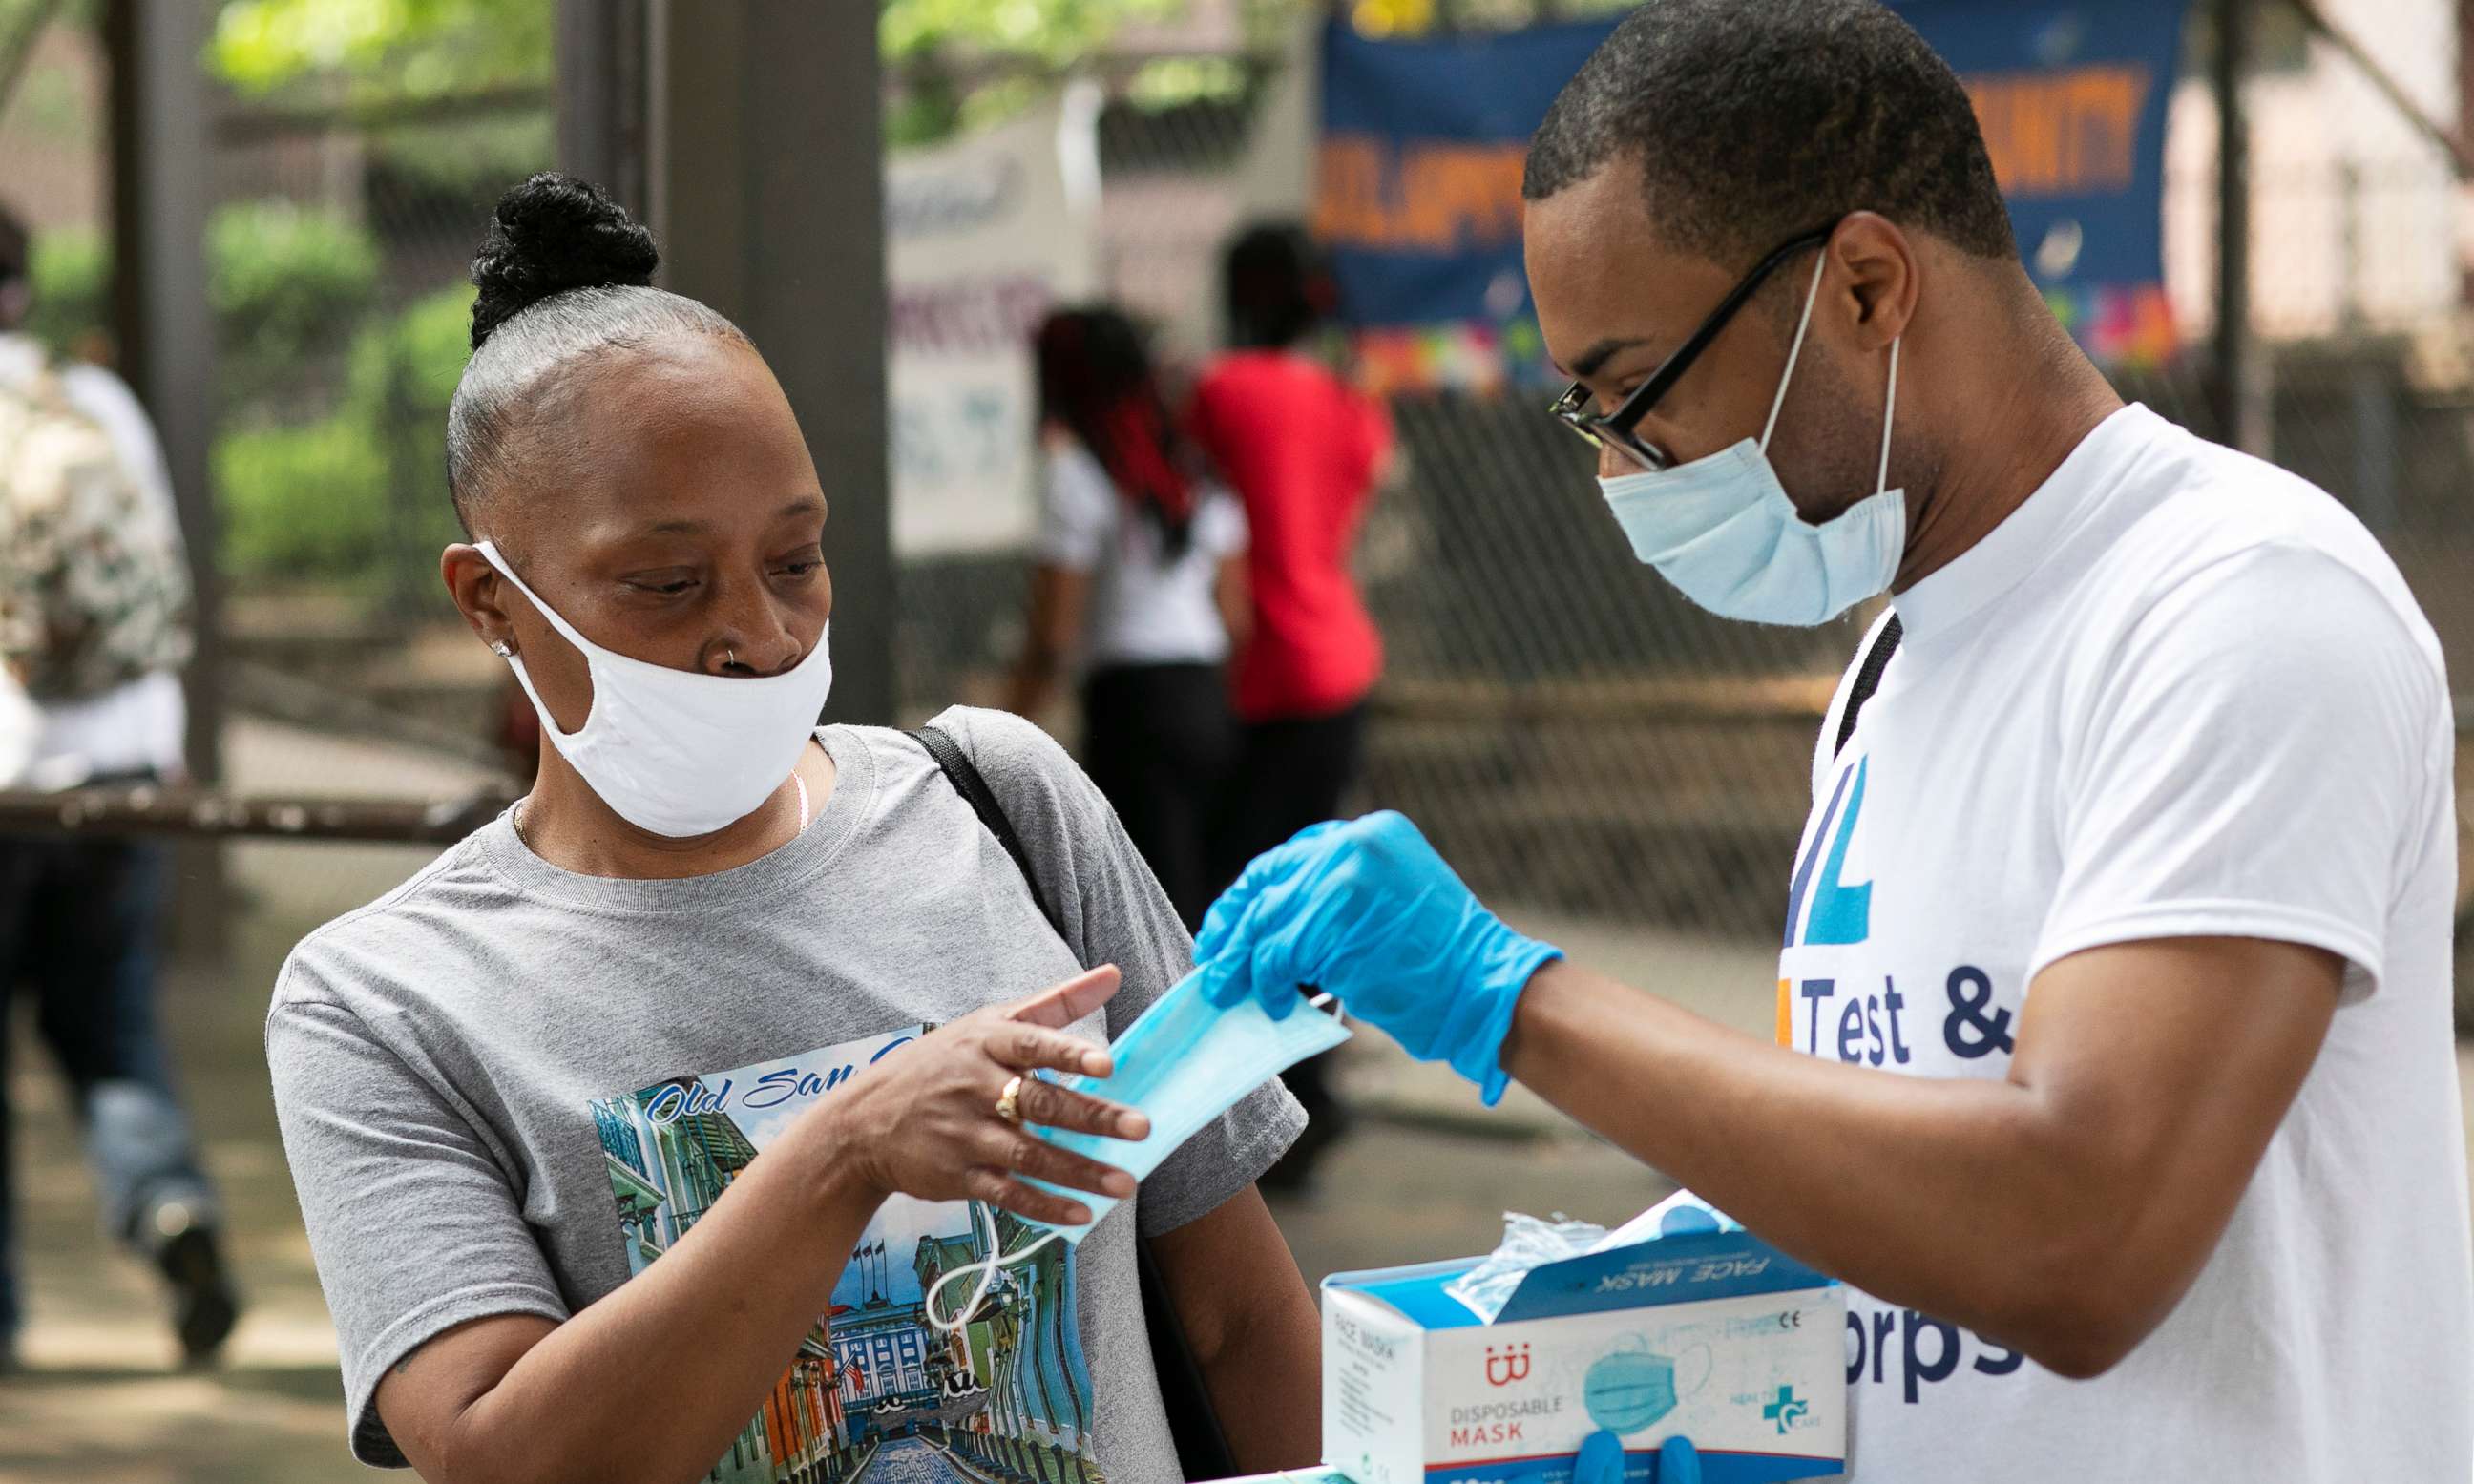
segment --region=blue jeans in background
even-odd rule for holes
[[[219,1226],[219,1213],[176,1096],[155,1006],[157,949],[169,869],[163,846],[136,841],[0,837],[0,1067],[7,1063],[14,998],[20,990],[34,998],[36,1029],[68,1083],[109,1230],[146,1257],[158,1257],[154,1216],[177,1204],[198,1227]],[[13,1131],[5,1079],[0,1079],[0,1350],[8,1347],[22,1322],[14,1234]]]

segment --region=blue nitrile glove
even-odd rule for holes
[[[1600,1429],[1586,1438],[1575,1459],[1574,1484],[1623,1484],[1625,1477],[1625,1453],[1620,1436],[1609,1429]],[[1656,1484],[1702,1484],[1702,1475],[1696,1448],[1688,1439],[1679,1436],[1667,1439],[1660,1448],[1658,1468],[1652,1476]]]
[[[1659,1451],[1660,1465],[1655,1484],[1702,1484],[1703,1474],[1695,1447],[1686,1437],[1675,1436],[1665,1440]]]
[[[1224,1007],[1254,995],[1275,1018],[1297,1008],[1299,986],[1311,985],[1335,995],[1348,1011],[1385,1031],[1419,1060],[1443,1060],[1478,1086],[1487,1105],[1497,1103],[1509,1080],[1498,1059],[1519,995],[1540,966],[1562,956],[1561,950],[1514,932],[1481,905],[1407,818],[1388,810],[1353,820],[1317,824],[1255,860],[1210,910],[1196,946],[1206,997]]]
[[[1573,1484],[1623,1484],[1625,1472],[1624,1449],[1621,1437],[1611,1429],[1602,1428],[1586,1437],[1575,1457]]]

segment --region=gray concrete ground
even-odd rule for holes
[[[221,1371],[206,1375],[178,1375],[151,1276],[99,1240],[89,1188],[55,1077],[25,1049],[7,1072],[21,1117],[17,1138],[32,1322],[23,1348],[28,1373],[0,1381],[0,1484],[309,1484],[360,1474],[345,1453],[333,1339],[297,1217],[266,1092],[258,1029],[274,971],[290,943],[315,923],[376,896],[427,858],[420,849],[255,843],[233,851],[233,877],[242,893],[229,975],[178,978],[164,995],[206,1155],[232,1207],[231,1247],[252,1304]],[[1455,1077],[1412,1063],[1370,1033],[1343,1050],[1346,1087],[1374,1116],[1333,1156],[1313,1198],[1279,1203],[1277,1212],[1309,1279],[1336,1271],[1478,1252],[1493,1245],[1505,1208],[1615,1222],[1664,1195],[1670,1183],[1591,1138],[1518,1088],[1490,1116]],[[1584,959],[1756,1034],[1766,1034],[1772,1011],[1772,956],[1760,946],[1722,945],[1583,922],[1524,921]],[[244,789],[457,792],[474,775],[428,757],[244,722],[231,737],[231,770]]]

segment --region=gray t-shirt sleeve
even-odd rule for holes
[[[563,1322],[570,1314],[509,1180],[468,1118],[344,1007],[298,996],[298,963],[286,967],[267,1026],[267,1052],[282,1139],[315,1261],[338,1334],[352,1451],[365,1464],[401,1467],[406,1461],[372,1405],[380,1377],[418,1347],[450,1327],[483,1317],[522,1312]]]
[[[939,716],[934,723],[953,735],[982,774],[1024,843],[1043,891],[1063,920],[1069,944],[1084,965],[1117,964],[1124,985],[1105,1010],[1112,1040],[1192,968],[1192,942],[1169,900],[1097,788],[1049,735],[1028,720],[1003,712],[956,707]],[[1209,1214],[1258,1178],[1292,1145],[1306,1124],[1306,1114],[1276,1078],[1247,1096],[1171,1155],[1141,1186],[1136,1220],[1143,1236],[1158,1235]]]

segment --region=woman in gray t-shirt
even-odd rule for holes
[[[527,798],[383,899],[312,934],[282,970],[267,1040],[286,1148],[341,1346],[354,1454],[441,1479],[1146,1481],[1181,1477],[1146,1338],[1134,1243],[1148,1237],[1243,1468],[1305,1465],[1317,1450],[1317,1336],[1312,1299],[1251,1182],[1294,1139],[1303,1117],[1274,1081],[1188,1142],[1080,1244],[1037,1247],[1026,1223],[1082,1220],[1073,1190],[1129,1197],[1130,1179],[1033,1139],[1022,1123],[1139,1137],[1140,1115],[1026,1076],[1105,1070],[1104,1045],[1190,966],[1185,931],[1097,791],[1045,735],[1012,716],[958,710],[940,718],[1020,834],[1040,895],[915,741],[896,731],[813,725],[830,681],[824,495],[789,406],[745,336],[701,304],[651,289],[651,239],[593,187],[539,176],[502,200],[475,265],[474,352],[449,415],[450,484],[472,544],[448,548],[443,574],[467,620],[513,667],[545,721],[540,779]]]

